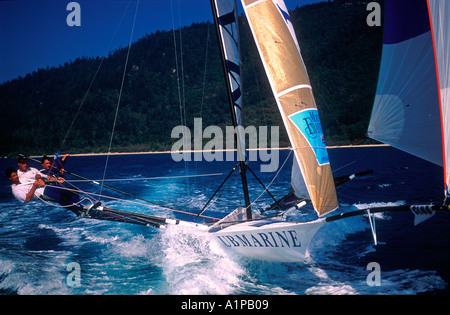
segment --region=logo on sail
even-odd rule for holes
[[[304,136],[315,153],[316,159],[319,165],[329,164],[329,159],[324,141],[324,137],[320,120],[319,115],[317,109],[306,109],[288,116],[289,118]]]

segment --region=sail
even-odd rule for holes
[[[438,74],[438,78],[440,102],[442,125],[443,157],[444,157],[443,162],[447,196],[449,192],[450,182],[450,154],[449,150],[450,146],[450,24],[449,20],[450,14],[450,1],[446,0],[428,0],[429,9],[434,43],[436,69]]]
[[[228,98],[232,116],[233,126],[235,127],[237,147],[237,153],[246,209],[247,219],[252,219],[252,213],[247,181],[246,174],[246,152],[244,128],[242,126],[242,118],[241,114],[242,110],[241,73],[241,65],[239,47],[237,4],[235,0],[210,0],[212,10],[220,49],[228,94]]]
[[[301,171],[299,167],[299,164],[296,158],[294,156],[291,171],[291,187],[294,193],[297,198],[309,199],[310,197]]]
[[[218,25],[218,35],[225,61],[227,73],[227,79],[234,107],[233,114],[236,121],[237,144],[238,156],[238,161],[245,161],[245,154],[246,150],[245,139],[245,135],[242,128],[238,128],[242,125],[242,101],[241,78],[241,64],[239,47],[238,28],[238,16],[236,0],[212,0],[213,13]]]
[[[383,48],[378,84],[374,105],[367,135],[372,138],[439,165],[443,165],[442,152],[442,134],[434,53],[427,4],[427,0],[398,0],[385,2],[385,26]]]
[[[312,203],[319,216],[335,210],[338,206],[337,198],[327,152],[325,146],[322,129],[312,90],[307,72],[304,64],[289,15],[283,0],[241,0],[260,55],[294,152],[295,157],[304,179]]]

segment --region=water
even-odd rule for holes
[[[33,202],[23,205],[15,201],[11,194],[8,182],[3,176],[0,184],[0,294],[218,294],[222,295],[257,294],[448,294],[450,277],[448,271],[450,259],[449,228],[450,218],[448,213],[437,213],[434,217],[414,228],[412,213],[379,214],[376,220],[379,245],[374,247],[367,217],[358,217],[326,224],[313,239],[309,248],[310,257],[303,263],[270,263],[246,259],[229,252],[214,240],[198,231],[176,227],[161,229],[103,221],[79,219],[66,210],[38,202]],[[353,207],[438,201],[442,199],[442,168],[387,147],[376,148],[333,149],[329,151],[335,177],[372,168],[375,174],[356,179],[338,188],[339,200],[342,206]],[[149,200],[197,212],[206,202],[233,166],[233,162],[208,163],[202,162],[174,163],[169,154],[141,155],[111,156],[106,177],[133,179],[106,183],[116,188]],[[242,197],[239,176],[236,172],[224,187],[221,197],[208,209],[208,213],[223,216],[237,206]],[[133,199],[103,188],[102,194],[118,198],[113,200],[102,198],[105,204],[119,209],[150,214],[174,215],[168,211]],[[105,156],[71,157],[65,167],[72,172],[94,179],[102,178]],[[288,190],[290,177],[289,162],[270,187],[271,193],[280,198]],[[369,286],[367,279],[372,270],[366,270],[369,262],[376,262],[381,269],[380,286]],[[248,175],[252,201],[263,191],[257,181]],[[258,173],[259,164],[249,164],[267,185],[276,173]],[[253,208],[257,210],[271,204],[271,199],[264,194]],[[81,188],[91,192],[100,193],[99,187],[90,183],[75,183]],[[1,159],[0,163],[3,168],[16,165],[15,159]],[[222,175],[188,178],[179,176],[217,173]],[[79,265],[79,278],[75,277],[71,262]],[[280,153],[280,166],[288,155],[288,150]],[[157,179],[138,180],[149,177],[161,177]],[[294,213],[294,218],[302,216]]]

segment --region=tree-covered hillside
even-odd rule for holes
[[[231,124],[226,92],[214,26],[209,23],[200,23],[174,31],[152,33],[134,43],[131,48],[111,151],[143,151],[169,149],[177,139],[171,139],[172,128],[182,123],[192,128],[195,117],[203,117],[203,128],[210,125],[226,126]],[[0,155],[47,154],[57,151],[74,153],[81,152],[103,152],[107,150],[111,135],[127,52],[124,48],[110,53],[106,58],[80,58],[56,68],[41,69],[28,75],[0,85]],[[308,70],[321,117],[326,141],[328,145],[348,142],[365,135],[376,86],[381,51],[382,27],[368,27],[366,20],[368,14],[366,1],[335,1],[300,7],[290,12],[296,30],[305,63]],[[287,145],[287,139],[280,117],[245,18],[241,16],[240,20],[244,99],[244,125],[278,125],[282,131],[279,145]]]

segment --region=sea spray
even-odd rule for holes
[[[161,258],[159,262],[166,280],[169,286],[169,294],[231,294],[236,293],[236,289],[241,285],[241,276],[246,272],[238,263],[237,259],[230,254],[224,251],[212,237],[206,233],[192,228],[182,227],[170,227],[161,231],[161,241],[162,245]]]

